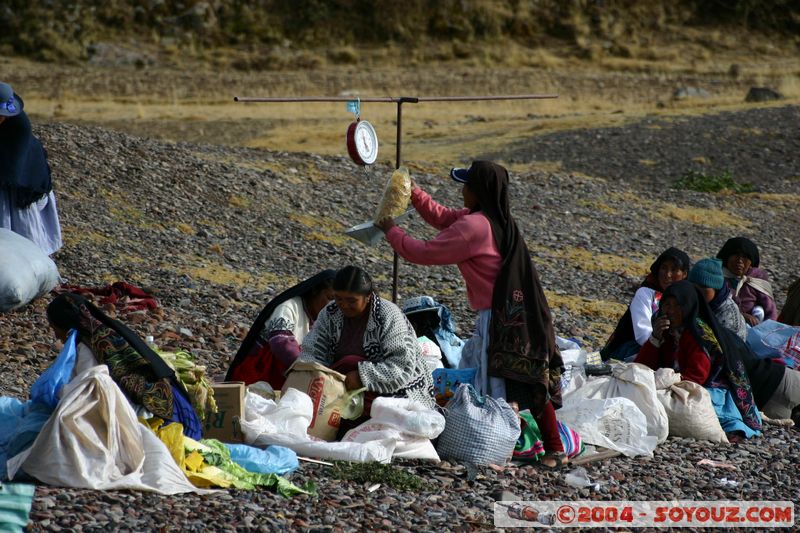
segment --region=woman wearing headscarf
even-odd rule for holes
[[[434,407],[432,378],[421,356],[416,334],[406,317],[396,305],[382,298],[375,292],[372,280],[364,270],[354,266],[347,266],[338,271],[333,282],[334,300],[321,311],[314,326],[302,343],[300,360],[319,363],[345,375],[346,390],[366,389],[365,414],[369,409],[368,403],[377,395],[409,398],[429,407]]]
[[[202,427],[185,390],[176,378],[174,370],[135,333],[119,321],[109,317],[82,296],[72,293],[61,293],[47,307],[48,320],[57,337],[65,342],[71,329],[77,331],[77,357],[72,377],[93,366],[103,364],[107,366],[111,377],[125,394],[139,414],[143,409],[167,422],[177,422],[183,425],[184,434],[198,440],[202,435]]]
[[[681,374],[682,378],[709,388],[713,394],[722,389],[729,391],[735,409],[725,409],[726,401],[714,402],[725,432],[741,431],[748,437],[761,429],[761,422],[757,407],[756,382],[760,391],[774,390],[780,380],[772,382],[776,376],[763,374],[759,371],[752,375],[754,382],[751,386],[750,370],[751,354],[746,344],[727,328],[719,326],[699,289],[690,281],[680,281],[670,285],[663,293],[659,312],[654,324],[652,335],[634,360],[653,369],[670,368]]]
[[[751,326],[756,325],[766,319],[776,320],[777,311],[772,289],[767,272],[759,268],[760,258],[757,246],[747,238],[741,237],[728,239],[716,256],[723,262],[723,270],[724,276],[733,294],[733,298],[739,307],[745,319]]]
[[[268,383],[276,390],[280,390],[284,384],[286,371],[300,355],[300,346],[316,320],[320,311],[334,298],[332,286],[336,270],[327,269],[290,288],[273,298],[260,312],[233,359],[226,375],[226,381],[242,381],[247,385],[261,380]]]
[[[379,221],[378,226],[385,232],[387,241],[400,256],[413,263],[428,265],[456,264],[465,280],[470,307],[478,313],[475,333],[463,347],[460,368],[477,367],[476,387],[480,393],[516,402],[521,410],[529,409],[542,433],[545,451],[541,464],[553,468],[565,464],[566,460],[555,416],[555,409],[561,405],[560,379],[563,363],[557,346],[549,307],[527,247],[509,207],[509,178],[505,168],[489,161],[474,161],[469,169],[452,169],[451,178],[463,184],[464,209],[449,209],[438,204],[417,185],[413,185],[411,201],[424,220],[441,232],[432,240],[422,241],[411,238],[390,219]]]
[[[617,326],[605,345],[600,351],[603,361],[612,358],[624,360],[635,355],[651,336],[653,329],[652,322],[653,316],[658,310],[663,291],[667,289],[672,283],[686,279],[690,266],[690,258],[686,253],[676,247],[670,247],[660,254],[650,267],[650,272],[637,290],[628,308],[618,322]]]
[[[61,230],[52,187],[51,173],[46,153],[40,141],[33,135],[30,120],[23,110],[24,102],[7,83],[0,83],[0,227],[8,229],[25,237],[37,244],[49,256],[62,246]]]

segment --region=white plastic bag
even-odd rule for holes
[[[640,409],[630,400],[626,398],[616,397],[604,399],[586,399],[566,405],[555,412],[557,419],[571,428],[579,434],[584,442],[616,450],[630,457],[642,455],[651,456],[658,442],[656,436],[648,436],[647,419]]]
[[[342,442],[366,442],[384,439],[392,439],[396,441],[393,457],[425,459],[439,462],[439,457],[430,440],[437,437],[445,429],[445,418],[439,413],[418,402],[405,398],[378,397],[373,401],[371,409],[371,419],[346,433],[343,438]]]
[[[418,337],[418,341],[420,349],[420,353],[427,368],[430,373],[439,368],[443,368],[444,366],[442,362],[442,351],[436,343],[425,336]]]
[[[681,375],[676,373],[670,368],[660,368],[655,373],[655,382],[657,390],[657,397],[664,407],[669,420],[669,434],[673,436],[686,437],[714,442],[729,443],[726,435],[720,424],[708,391],[703,387],[691,381],[681,380]]]
[[[627,398],[632,401],[645,416],[647,427],[647,435],[655,436],[660,444],[666,439],[669,433],[669,422],[663,406],[657,397],[653,370],[644,365],[636,363],[620,363],[613,365],[612,375],[591,377],[587,378],[578,388],[570,389],[568,394],[562,395],[564,407],[576,403],[580,403],[587,399]]]
[[[5,228],[0,228],[0,312],[9,311],[25,305],[34,299],[47,293],[55,287],[59,281],[58,269],[52,259],[33,242],[26,238]]]
[[[259,447],[274,445],[284,446],[295,451],[298,455],[323,459],[359,462],[390,462],[397,442],[393,439],[385,439],[363,443],[349,442],[328,442],[314,439],[306,432],[312,419],[313,405],[310,396],[298,390],[290,388],[281,397],[278,403],[248,392],[245,397],[245,415],[240,424],[247,444]]]
[[[416,401],[406,398],[376,397],[371,406],[371,421],[390,425],[407,434],[429,439],[433,439],[439,436],[445,428],[445,417],[436,411]]]

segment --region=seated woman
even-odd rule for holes
[[[787,291],[787,296],[785,304],[778,318],[778,321],[793,326],[800,326],[800,277],[794,281]]]
[[[759,268],[760,260],[758,248],[752,241],[743,237],[738,237],[727,240],[716,256],[723,262],[723,271],[725,279],[733,293],[733,297],[748,324],[754,326],[766,319],[776,320],[777,316],[776,305],[767,272]]]
[[[321,309],[333,299],[332,283],[336,272],[330,269],[323,271],[277,295],[260,312],[241,345],[226,374],[226,381],[242,381],[247,385],[261,380],[268,383],[276,390],[280,390],[285,380],[285,372],[300,355],[300,346],[316,319]]]
[[[724,279],[722,271],[722,262],[715,258],[709,258],[698,261],[689,272],[688,280],[698,286],[719,324],[733,332],[743,341],[747,341],[747,326],[743,316],[733,299],[730,289]]]
[[[61,230],[52,187],[51,174],[45,151],[40,141],[33,135],[30,121],[23,109],[25,104],[7,83],[0,83],[0,227],[8,229],[25,237],[37,244],[49,256],[62,246]]]
[[[64,343],[71,329],[78,332],[77,356],[72,377],[93,366],[104,364],[108,367],[110,376],[125,394],[139,415],[143,409],[168,423],[174,421],[182,424],[186,436],[198,440],[202,435],[202,427],[185,390],[176,378],[174,370],[135,333],[119,321],[112,319],[81,296],[73,293],[61,293],[47,307],[48,320],[56,336]]]
[[[394,304],[378,296],[374,291],[372,280],[366,272],[356,266],[347,266],[338,271],[333,283],[335,300],[321,311],[313,328],[302,342],[300,360],[315,361],[346,375],[346,390],[365,388],[376,395],[406,397],[434,408],[432,377],[420,355],[416,334],[401,310]],[[365,402],[365,414],[369,410]]]
[[[613,358],[624,360],[636,355],[650,337],[653,331],[652,318],[658,309],[662,294],[672,283],[686,279],[690,266],[690,257],[684,252],[674,247],[670,247],[659,255],[650,268],[650,272],[634,295],[633,299],[629,307],[620,319],[614,331],[600,352],[603,360]]]
[[[746,361],[749,357],[747,345],[732,332],[718,324],[699,289],[688,281],[681,281],[671,285],[664,291],[658,316],[654,323],[653,334],[637,355],[635,362],[643,364],[654,370],[664,367],[673,369],[681,374],[682,378],[709,388],[712,393],[724,389],[724,395],[731,398],[736,411],[721,413],[720,409],[733,410],[725,401],[715,403],[720,420],[726,432],[740,431],[749,437],[761,429],[761,424],[754,392],[746,367]],[[771,386],[766,384],[759,387],[766,391]]]

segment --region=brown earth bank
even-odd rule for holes
[[[98,128],[47,121],[35,126],[49,152],[66,245],[54,257],[66,282],[92,286],[122,279],[155,291],[164,313],[126,318],[141,335],[153,335],[160,346],[191,350],[213,375],[222,374],[254,317],[271,295],[322,268],[356,264],[370,271],[384,296],[391,291],[391,252],[385,242],[371,249],[342,235],[343,229],[368,219],[392,167],[383,163],[365,173],[344,157],[160,141]],[[69,490],[37,487],[30,530],[180,530],[197,531],[257,528],[264,530],[466,530],[492,528],[492,503],[501,489],[525,499],[590,499],[797,500],[798,443],[795,430],[769,427],[763,436],[739,445],[721,446],[670,437],[650,459],[615,459],[588,466],[589,475],[602,483],[598,490],[570,488],[561,473],[526,467],[470,472],[458,465],[405,464],[430,484],[425,490],[410,492],[383,487],[371,493],[358,483],[334,479],[324,467],[303,465],[292,480],[315,480],[320,496],[284,500],[267,491],[230,491],[210,496],[160,497],[142,493]],[[587,149],[604,151],[597,169],[573,170],[571,142],[550,142],[548,159],[563,161],[564,170],[545,170],[524,160],[512,166],[512,208],[528,243],[554,313],[557,333],[599,348],[655,255],[670,245],[685,249],[695,260],[715,253],[727,238],[743,234],[759,244],[763,265],[772,277],[779,306],[789,285],[797,276],[800,181],[786,171],[759,182],[762,191],[752,194],[700,193],[664,187],[659,177],[634,184],[609,178],[632,157],[617,148],[641,142],[638,126],[619,129],[618,140],[604,148],[587,141]],[[46,297],[0,318],[0,394],[22,398],[56,354],[55,341],[45,319]],[[782,131],[758,159],[778,168],[796,168],[796,138],[789,134],[798,109],[789,106],[659,123],[661,134],[675,127],[675,138],[742,125],[757,116]],[[400,297],[429,294],[451,307],[461,333],[468,336],[473,319],[459,273],[454,267],[419,267],[400,262]],[[413,177],[445,205],[460,205],[459,192],[441,163],[409,163]],[[667,140],[642,149],[641,159],[663,161],[667,178],[683,171],[683,145]],[[740,470],[730,473],[695,466],[702,457],[734,462]],[[747,154],[751,137],[730,135],[730,153]],[[418,237],[434,235],[418,218],[403,225]],[[735,164],[757,169],[758,164],[737,158]],[[724,476],[737,482],[735,486],[719,482]]]

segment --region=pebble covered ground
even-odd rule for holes
[[[370,249],[342,234],[343,229],[369,219],[392,168],[380,166],[364,172],[345,158],[190,144],[169,144],[91,127],[46,123],[35,127],[49,152],[66,246],[54,256],[65,282],[93,287],[121,279],[153,290],[163,307],[156,313],[127,315],[124,319],[143,335],[153,335],[160,347],[189,349],[216,376],[222,374],[254,317],[271,295],[322,268],[359,264],[373,274],[383,295],[391,294],[391,251],[384,242]],[[163,497],[145,493],[88,491],[38,486],[29,529],[33,531],[213,531],[234,529],[332,531],[354,530],[421,531],[493,529],[492,504],[504,490],[521,499],[693,499],[798,500],[798,431],[768,426],[763,436],[738,445],[716,445],[673,437],[657,448],[653,458],[614,458],[585,467],[599,488],[574,489],[564,483],[564,474],[527,466],[469,471],[462,465],[399,463],[428,482],[421,491],[393,490],[385,484],[371,493],[360,483],[335,479],[326,466],[304,464],[292,477],[293,482],[315,481],[319,496],[284,499],[268,491],[221,491],[215,495]],[[602,135],[585,147],[599,154],[590,165],[553,172],[523,169],[519,159],[512,174],[512,209],[525,235],[552,307],[558,335],[580,339],[589,348],[599,349],[653,258],[667,246],[680,246],[696,259],[715,254],[726,238],[743,234],[757,242],[781,306],[787,286],[799,275],[800,174],[797,170],[797,134],[771,137],[770,166],[788,171],[759,173],[754,194],[711,194],[671,189],[664,180],[622,172],[630,158]],[[58,352],[44,314],[48,297],[0,317],[0,394],[25,398],[32,383]],[[452,309],[462,335],[468,335],[474,317],[467,305],[463,283],[455,267],[418,267],[400,261],[400,299],[422,293],[433,295]],[[662,123],[660,133],[674,126],[682,137],[690,127],[698,134],[726,120],[731,128],[745,122],[797,132],[797,107],[784,107]],[[460,206],[460,190],[447,177],[447,169],[419,163],[409,165],[415,179],[445,205]],[[642,145],[640,159],[679,161],[686,148],[667,139],[657,142],[657,155]],[[549,136],[547,160],[569,160],[575,141],[563,140],[562,148]],[[613,135],[621,143],[635,143],[642,124],[622,127]],[[736,464],[734,472],[696,465],[704,457]],[[403,224],[414,235],[428,237],[434,234],[416,218]],[[741,156],[747,151],[730,145],[724,149]],[[532,138],[527,148],[534,151],[540,142]]]

